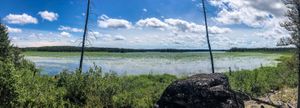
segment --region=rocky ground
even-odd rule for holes
[[[250,98],[249,96],[242,93],[236,92],[231,90],[229,86],[228,80],[226,76],[222,74],[199,74],[186,78],[188,79],[183,79],[175,81],[167,87],[163,94],[157,103],[155,108],[171,108],[175,107],[186,108],[245,108],[243,107],[250,108],[272,108],[276,107],[283,108],[296,108],[296,99],[297,89],[293,88],[284,88],[278,91],[275,91],[272,93],[267,94],[263,97],[256,99],[251,99],[257,101],[242,101],[245,100],[249,100]]]
[[[282,105],[283,108],[296,108],[296,104],[297,100],[296,101],[297,89],[295,88],[286,88],[282,89],[273,93],[268,94],[264,97],[258,98],[260,99],[268,102],[273,103],[277,105]],[[254,101],[246,101],[245,103],[245,107],[248,108],[274,108],[274,107],[269,105],[258,103]]]

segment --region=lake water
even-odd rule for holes
[[[108,56],[110,55],[102,56],[86,56],[84,60],[83,70],[86,71],[95,64],[102,67],[103,72],[115,72],[119,74],[135,74],[133,75],[142,74],[147,74],[152,73],[157,74],[161,74],[165,73],[177,75],[189,75],[199,73],[210,73],[211,71],[210,60],[208,54],[202,53],[176,53],[176,55],[169,53],[126,53],[126,56]],[[225,72],[229,70],[229,67],[231,67],[233,71],[244,69],[254,69],[263,66],[267,66],[276,65],[277,63],[276,59],[281,55],[273,54],[264,54],[260,53],[254,54],[249,54],[231,55],[224,52],[219,53],[215,54],[215,66],[216,72]],[[53,57],[49,56],[45,57],[41,56],[26,56],[25,58],[32,61],[42,70],[42,74],[54,75],[60,72],[65,69],[72,71],[78,68],[79,60],[79,56],[67,56]],[[163,54],[166,57],[162,57]]]

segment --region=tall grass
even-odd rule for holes
[[[229,78],[230,84],[232,88],[232,89],[250,94],[254,96],[260,96],[267,93],[280,89],[284,87],[296,87],[297,85],[297,77],[295,61],[294,57],[288,57],[284,56],[279,59],[280,63],[276,65],[278,66],[274,67],[262,67],[251,71],[249,70],[244,70],[231,73],[232,74],[226,73],[226,74]]]

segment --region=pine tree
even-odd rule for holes
[[[8,33],[6,27],[2,24],[0,22],[0,60],[3,61],[7,60],[9,58],[11,51],[10,51],[12,48],[10,44],[11,44],[10,39],[9,41]]]
[[[15,84],[15,80],[13,77],[13,71],[15,68],[15,66],[12,60],[13,56],[12,54],[13,48],[9,39],[8,34],[6,27],[2,24],[0,22],[0,107],[11,107],[12,104],[16,101],[17,95],[16,90],[14,84]]]

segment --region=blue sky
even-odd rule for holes
[[[200,0],[91,0],[91,11],[89,27],[88,46],[103,47],[140,48],[207,48],[205,38],[203,12]],[[50,0],[46,1],[38,0],[5,0],[0,4],[1,8],[0,13],[1,22],[7,26],[13,43],[20,47],[29,47],[48,46],[67,45],[80,46],[80,42],[84,25],[85,12],[87,0]],[[279,26],[280,22],[284,21],[285,6],[278,0],[237,0],[233,1],[225,0],[206,0],[210,36],[212,40],[213,48],[220,49],[235,47],[276,47],[276,42],[282,37],[288,36],[288,32]]]

